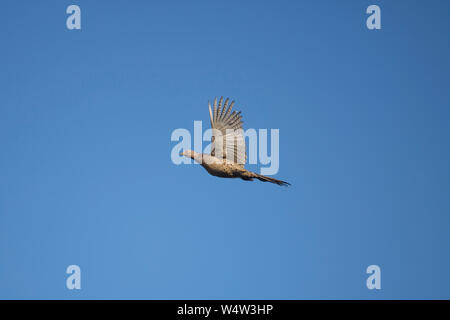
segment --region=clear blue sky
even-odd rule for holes
[[[2,1],[0,12],[0,298],[240,299],[367,298],[450,298],[450,59],[450,1],[43,1]],[[266,183],[219,179],[209,175],[200,166],[176,166],[170,161],[171,133],[175,128],[192,128],[194,119],[208,122],[207,100],[223,94],[236,100],[247,128],[280,128],[280,170],[276,177],[293,183],[289,189]],[[370,31],[365,27],[366,7],[377,3],[382,9],[382,30]],[[66,7],[72,3],[82,7],[82,31],[66,29]],[[365,269],[373,263],[382,267],[381,291],[367,290]],[[65,286],[67,265],[80,265],[83,289],[70,291]]]

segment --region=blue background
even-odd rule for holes
[[[0,298],[244,299],[362,298],[367,299],[450,298],[450,143],[450,1],[78,1],[1,1],[0,17]],[[172,130],[179,128],[193,129],[194,119],[209,123],[207,101],[223,94],[237,100],[237,110],[242,110],[245,128],[280,128],[280,171],[275,177],[292,182],[290,189],[256,181],[226,180],[210,176],[201,166],[175,166],[170,160]],[[82,290],[67,290],[65,268],[73,263],[82,267]],[[82,30],[66,29],[66,7],[72,3],[81,6]],[[366,29],[366,7],[378,3],[382,12],[382,30]],[[366,267],[372,264],[381,266],[381,291],[366,289]]]

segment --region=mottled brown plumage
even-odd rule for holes
[[[214,101],[212,110],[209,102],[209,109],[212,131],[211,155],[198,153],[191,150],[184,151],[181,155],[188,157],[192,159],[203,166],[211,175],[224,178],[240,178],[247,181],[251,181],[255,178],[261,181],[274,183],[280,185],[286,186],[290,185],[289,183],[249,171],[244,168],[246,160],[245,139],[242,127],[242,117],[239,112],[231,111],[234,105],[234,100],[228,105],[229,99],[227,98],[223,104],[223,97],[221,97],[217,105],[217,97]]]

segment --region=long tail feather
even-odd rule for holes
[[[274,183],[281,186],[290,186],[291,184],[287,182],[273,178],[262,175],[256,174],[256,178],[261,181],[265,182],[269,182]]]
[[[282,186],[290,186],[291,184],[287,182],[273,178],[266,176],[262,175],[252,172],[246,170],[241,176],[241,179],[249,181],[253,180],[255,178],[261,181],[265,182],[269,182]]]

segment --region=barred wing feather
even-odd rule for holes
[[[227,98],[224,102],[222,96],[217,104],[217,98],[214,99],[213,109],[211,109],[211,105],[208,101],[211,124],[213,131],[211,150],[211,155],[220,158],[239,164],[244,165],[246,161],[246,152],[245,139],[242,127],[242,119],[241,112],[232,111],[234,104],[234,100],[229,104],[229,99]]]

